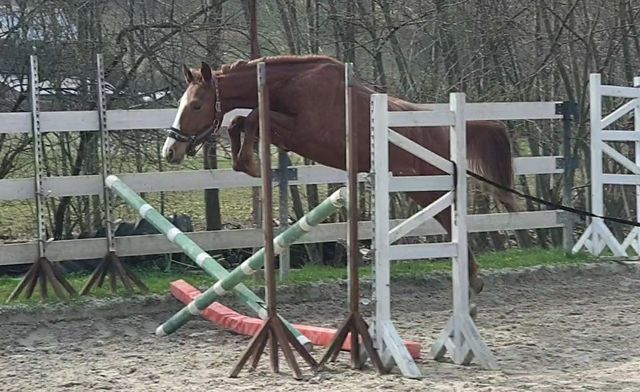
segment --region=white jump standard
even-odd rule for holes
[[[452,257],[453,315],[431,350],[434,359],[441,359],[448,350],[456,364],[468,364],[475,357],[484,368],[497,369],[497,362],[481,338],[469,311],[467,225],[466,140],[465,95],[461,93],[450,94],[450,110],[423,112],[388,112],[387,94],[373,94],[371,100],[373,192],[375,272],[375,291],[376,305],[374,329],[377,347],[386,366],[392,367],[394,362],[405,376],[415,378],[421,377],[421,373],[403,343],[392,322],[390,302],[390,261],[395,260]],[[411,191],[444,191],[446,194],[390,231],[389,219],[389,191],[406,191],[408,186]],[[400,245],[390,245],[451,205],[452,210],[452,223],[451,242],[447,243]],[[405,126],[450,126],[451,162],[390,129]],[[390,142],[447,173],[446,176],[422,177],[417,181],[412,178],[392,177],[389,168],[389,146]],[[454,162],[459,174],[455,175]]]
[[[594,214],[604,216],[604,186],[613,184],[620,185],[636,185],[636,211],[637,217],[640,221],[640,77],[633,78],[634,87],[628,87],[601,85],[601,74],[591,74],[590,83],[591,169],[591,209]],[[640,227],[634,227],[625,239],[621,242],[617,240],[602,218],[592,218],[591,223],[577,242],[572,250],[574,254],[584,248],[594,255],[599,256],[607,246],[615,256],[627,256],[627,248],[632,247],[636,253],[640,253]],[[626,98],[631,99],[603,118],[602,111],[602,97]],[[635,142],[635,162],[629,159],[609,144],[609,142]],[[605,155],[612,159],[632,174],[619,174],[605,173],[603,169],[603,159]],[[633,113],[634,121],[634,131],[607,129],[628,113]]]

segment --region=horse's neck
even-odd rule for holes
[[[241,72],[232,72],[218,75],[219,92],[221,99],[223,113],[234,109],[243,108],[253,109],[257,107],[257,92],[255,68],[250,71],[245,69]]]

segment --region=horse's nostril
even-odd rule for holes
[[[173,149],[170,149],[167,151],[166,160],[171,163],[173,161],[174,153]]]

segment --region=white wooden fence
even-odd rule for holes
[[[633,87],[602,85],[600,74],[590,74],[590,90],[591,166],[591,198],[592,212],[599,215],[605,215],[604,192],[605,185],[635,185],[636,191],[636,219],[640,222],[640,77],[634,77],[633,82]],[[593,217],[590,224],[573,248],[574,254],[584,248],[594,255],[598,256],[608,247],[615,256],[627,256],[627,251],[631,247],[635,253],[640,253],[640,228],[634,227],[623,241],[618,241],[603,219]],[[603,116],[603,100],[607,97],[628,99],[625,103],[617,107],[611,112]],[[607,173],[603,167],[603,161],[605,157],[610,159],[622,166],[627,173],[623,174]],[[610,142],[622,142],[634,144],[635,153],[634,160],[627,158],[619,149],[620,143],[611,147]],[[633,130],[612,129],[625,115],[633,115]]]
[[[226,169],[214,170],[194,170],[141,173],[118,173],[119,177],[137,192],[179,191],[259,186],[259,180],[245,174]],[[469,215],[469,232],[563,227],[560,211],[540,211],[511,214]],[[109,131],[133,131],[165,128],[172,123],[175,113],[174,109],[150,109],[146,110],[108,110]],[[65,112],[40,112],[40,128],[42,133],[51,132],[99,131],[98,111],[69,111]],[[189,235],[204,249],[211,250],[246,247],[256,247],[262,245],[262,236],[259,228],[209,232],[196,232]],[[63,177],[44,177],[42,187],[46,197],[101,195],[103,191],[101,175],[82,175]],[[107,238],[52,241],[46,244],[46,255],[50,260],[59,261],[98,258],[103,257],[107,249]],[[160,235],[116,237],[117,252],[121,256],[155,254],[179,250]],[[297,180],[289,180],[290,185],[338,183],[346,182],[346,175],[343,171],[321,166],[297,166]],[[515,158],[514,168],[517,175],[562,173],[559,156]],[[27,243],[0,244],[0,265],[32,263],[38,256],[37,240]],[[0,201],[35,199],[35,178],[0,179]],[[11,134],[28,134],[32,132],[31,113],[0,113],[0,133]],[[328,242],[346,238],[346,227],[344,223],[334,224],[324,224],[299,242]],[[469,117],[474,119],[491,118],[512,119],[500,110],[500,103],[487,107],[480,105],[468,104]],[[554,102],[532,104],[528,108],[532,113],[529,118],[561,118],[562,115],[550,116],[554,109]],[[445,232],[432,220],[418,229],[421,234],[441,234]],[[371,222],[360,222],[360,236],[364,239],[371,239]],[[225,123],[235,115],[243,113],[239,111],[225,116]],[[363,173],[359,181],[367,180]],[[0,214],[7,213],[0,208]]]

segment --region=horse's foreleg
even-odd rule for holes
[[[233,119],[228,129],[228,132],[231,146],[232,164],[233,169],[237,171],[242,171],[239,160],[239,153],[241,145],[241,133],[244,128],[244,117],[240,116]]]
[[[236,170],[244,172],[254,177],[259,177],[260,173],[258,161],[255,155],[254,149],[256,137],[258,132],[258,110],[254,109],[243,119],[241,128],[244,133],[244,137],[241,143],[238,135],[238,141],[239,149],[234,168]]]
[[[240,149],[238,161],[243,171],[252,176],[256,177],[260,177],[260,169],[259,160],[253,149],[259,133],[259,125],[258,110],[254,109],[244,120],[244,128],[245,136]],[[278,131],[289,130],[294,129],[295,119],[291,116],[274,111],[269,111],[269,119],[274,142],[278,140],[277,135]]]

